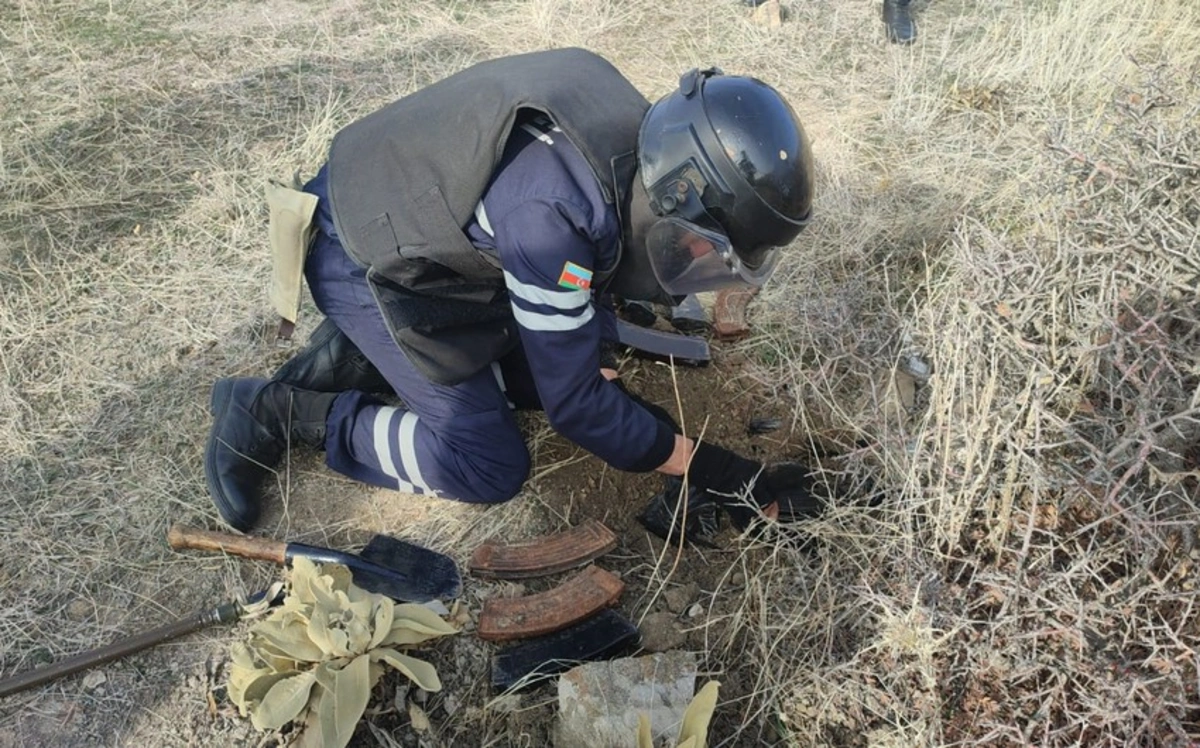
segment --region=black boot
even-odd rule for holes
[[[323,449],[326,431],[326,418],[337,393],[321,393],[298,389],[284,383],[255,378],[219,379],[214,385],[211,397],[212,426],[205,451],[205,471],[208,488],[221,515],[229,525],[244,532],[252,528],[259,518],[262,507],[261,483],[273,472],[290,443],[298,442]]]
[[[394,394],[391,386],[376,368],[356,346],[330,319],[326,318],[311,335],[305,347],[281,366],[271,380],[287,383],[301,389],[323,392],[339,392],[351,389],[374,394]]]
[[[884,0],[882,13],[889,41],[901,44],[910,44],[916,39],[916,27],[910,11],[910,0]]]

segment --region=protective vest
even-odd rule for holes
[[[616,203],[632,181],[638,130],[650,103],[608,61],[583,49],[562,49],[503,58],[480,63],[422,89],[344,128],[334,137],[329,158],[329,200],[336,229],[348,254],[367,271],[367,278],[394,339],[423,374],[441,385],[462,382],[519,344],[498,259],[473,247],[464,231],[486,189],[520,110],[536,110],[550,117],[588,161],[608,203]]]

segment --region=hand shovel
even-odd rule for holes
[[[355,583],[366,590],[386,595],[396,600],[421,603],[436,599],[453,599],[461,592],[461,581],[455,561],[446,555],[384,535],[375,535],[359,554],[302,544],[202,530],[175,524],[168,533],[168,541],[172,548],[214,551],[285,565],[298,555],[319,563],[338,563],[349,568]]]

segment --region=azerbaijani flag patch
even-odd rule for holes
[[[593,275],[592,271],[582,267],[572,262],[568,261],[564,265],[562,272],[558,281],[558,286],[580,290],[586,290],[590,288]]]

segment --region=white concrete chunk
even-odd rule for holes
[[[555,743],[558,748],[636,748],[638,714],[649,716],[655,741],[677,734],[685,711],[694,694],[697,665],[695,655],[688,652],[670,652],[647,656],[584,664],[565,673],[559,680],[559,709]]]

